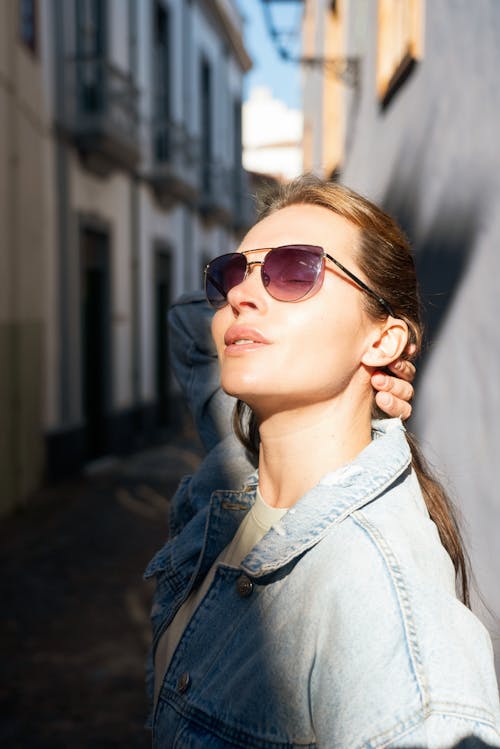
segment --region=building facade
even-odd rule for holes
[[[357,74],[345,84],[340,76],[329,83],[324,72],[312,72],[321,95],[316,102],[315,129],[310,126],[309,165],[320,174],[339,174],[344,182],[378,202],[399,219],[414,245],[429,337],[420,363],[412,428],[417,433],[430,460],[440,466],[462,515],[465,538],[481,594],[496,617],[500,614],[500,535],[500,505],[497,487],[497,457],[500,444],[500,396],[495,375],[500,359],[500,339],[497,328],[500,313],[499,256],[500,230],[500,151],[496,146],[500,109],[500,90],[495,79],[500,60],[500,5],[494,0],[482,0],[472,6],[464,0],[380,0],[368,3],[363,0],[339,0],[335,3],[319,1],[312,3],[320,20],[305,30],[326,59],[335,58]],[[484,621],[491,626],[499,666],[500,645],[494,619],[483,609]],[[311,103],[305,113],[306,123],[314,120]]]
[[[19,500],[27,495],[42,475],[44,463],[44,444],[42,433],[44,398],[43,358],[45,345],[46,281],[47,260],[49,255],[51,200],[49,193],[50,150],[49,145],[49,123],[43,99],[43,73],[33,19],[26,3],[9,2],[0,3],[0,337],[0,505],[3,511],[10,511]]]
[[[35,154],[40,196],[28,218],[40,233],[39,252],[30,272],[40,284],[40,331],[36,366],[25,364],[38,388],[38,410],[22,433],[36,433],[41,458],[37,466],[25,465],[20,473],[31,478],[24,490],[5,489],[10,497],[22,498],[46,476],[62,475],[103,456],[140,447],[175,421],[175,387],[171,380],[168,359],[167,308],[180,292],[201,286],[202,269],[208,258],[232,247],[254,216],[247,178],[242,166],[241,129],[242,80],[251,63],[243,43],[241,18],[233,0],[7,0],[10,16],[2,26],[2,52],[7,42],[26,56],[15,30],[21,13],[30,13],[34,39],[30,75],[34,82],[19,84],[41,124],[43,146],[26,135]],[[23,381],[17,385],[21,404],[35,398],[32,385]],[[14,198],[9,184],[4,192],[12,202],[25,202],[26,185],[19,184],[19,194]],[[14,312],[3,313],[12,328]],[[20,283],[27,284],[21,267]]]

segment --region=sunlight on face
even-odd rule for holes
[[[317,292],[298,302],[284,302],[273,299],[266,291],[261,281],[260,266],[256,266],[243,282],[229,292],[227,305],[215,313],[212,330],[221,366],[221,382],[225,391],[244,400],[258,413],[264,414],[269,409],[295,408],[312,403],[330,400],[343,393],[356,378],[366,384],[368,377],[360,362],[369,335],[375,325],[364,311],[362,291],[328,261],[323,284]],[[326,208],[300,204],[279,210],[258,223],[248,232],[239,249],[244,251],[261,247],[273,247],[300,242],[322,246],[355,273],[361,274],[353,258],[359,231],[346,220]],[[263,258],[256,253],[251,256],[252,260]]]

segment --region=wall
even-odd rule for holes
[[[359,90],[345,93],[347,139],[343,181],[382,204],[399,218],[414,244],[427,314],[430,343],[420,363],[413,425],[428,456],[441,468],[462,514],[472,564],[483,596],[496,615],[500,615],[500,502],[498,498],[498,451],[500,447],[500,394],[496,374],[500,360],[500,338],[497,327],[500,316],[500,151],[497,146],[500,117],[500,89],[496,81],[500,64],[500,4],[494,0],[483,0],[473,6],[464,0],[442,0],[425,3],[424,56],[383,112],[377,100],[375,74],[377,4],[354,0],[348,4],[347,52],[360,56],[363,71]],[[499,627],[483,609],[482,616],[493,632],[496,651],[500,655]]]
[[[10,0],[0,4],[0,273],[2,289],[0,296],[0,409],[2,425],[0,432],[0,515],[21,503],[40,481],[43,475],[43,441],[40,427],[44,386],[42,373],[45,342],[44,306],[45,290],[42,282],[47,246],[45,227],[50,220],[47,210],[47,128],[41,93],[41,71],[37,49],[33,51],[21,43],[18,34],[18,4]]]

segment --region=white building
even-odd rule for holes
[[[30,106],[37,121],[37,141],[30,140],[35,161],[25,166],[44,187],[25,219],[40,233],[40,253],[32,267],[41,289],[37,362],[27,358],[23,364],[21,401],[32,402],[34,385],[42,404],[25,429],[45,449],[46,459],[33,466],[26,460],[21,471],[30,478],[18,489],[6,475],[0,475],[7,495],[2,504],[6,509],[40,483],[43,474],[55,475],[70,471],[95,458],[139,446],[175,419],[168,361],[167,307],[181,291],[201,286],[202,268],[207,258],[233,246],[240,232],[251,223],[253,209],[241,163],[241,116],[242,78],[251,63],[242,40],[242,21],[233,0],[64,0],[9,2],[2,4],[2,48],[9,36],[16,39],[18,6],[34,38],[33,49],[22,55],[35,66],[34,83],[19,81]],[[19,235],[19,244],[33,239]],[[31,270],[24,267],[21,283]]]

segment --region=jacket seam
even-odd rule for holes
[[[409,594],[401,567],[394,552],[384,536],[377,527],[373,525],[363,513],[359,510],[351,515],[353,521],[367,533],[377,549],[389,574],[395,590],[411,663],[421,702],[422,709],[428,709],[430,702],[430,697],[426,684],[422,658],[420,652],[416,627]]]
[[[216,735],[226,741],[238,741],[237,746],[248,748],[266,747],[270,749],[293,749],[297,747],[304,749],[316,749],[317,743],[301,743],[276,740],[255,736],[241,728],[232,726],[225,723],[219,718],[214,718],[200,708],[188,704],[170,689],[166,689],[158,699],[158,703],[163,702],[183,718]]]

